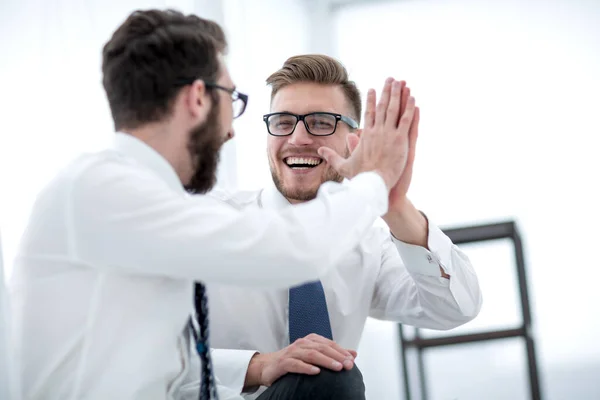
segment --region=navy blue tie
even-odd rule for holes
[[[316,281],[289,289],[289,334],[290,344],[312,333],[318,334],[329,339],[333,339],[329,316],[323,287],[320,281]]]

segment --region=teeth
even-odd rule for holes
[[[284,161],[289,165],[305,164],[312,165],[317,165],[321,163],[321,160],[316,158],[311,158],[293,157],[289,157]]]

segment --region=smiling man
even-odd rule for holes
[[[346,128],[340,128],[340,132],[358,129],[357,117],[352,118],[335,112],[330,105],[344,101],[344,94],[340,91],[331,91],[328,87],[315,83],[308,82],[301,85],[296,85],[281,89],[281,93],[274,97],[274,107],[284,110],[291,109],[303,109],[307,110],[310,103],[301,103],[304,99],[314,96],[319,97],[320,101],[325,106],[318,108],[324,111],[297,114],[287,111],[281,111],[268,114],[263,117],[270,135],[280,138],[284,137],[288,140],[269,139],[268,144],[268,155],[273,181],[281,194],[292,203],[297,203],[313,199],[321,183],[329,181],[340,182],[344,179],[315,152],[313,144],[319,138],[325,138],[329,146],[338,150],[341,154],[348,155],[348,149],[345,144],[346,134],[335,135],[339,123],[345,124]],[[304,125],[305,133],[293,134],[299,121]],[[294,91],[294,96],[286,96],[286,92]]]
[[[472,320],[481,308],[481,295],[477,277],[466,255],[437,227],[412,205],[407,196],[412,174],[419,119],[418,107],[407,140],[398,155],[398,163],[403,164],[404,172],[389,194],[389,212],[383,216],[388,228],[375,224],[368,235],[329,272],[318,281],[287,289],[236,288],[210,284],[208,288],[213,310],[213,346],[224,350],[214,350],[217,375],[225,385],[244,393],[247,398],[272,399],[364,399],[365,390],[361,375],[354,363],[357,347],[368,316],[431,329],[451,329]],[[305,55],[291,58],[266,81],[272,88],[271,111],[263,117],[268,137],[268,157],[274,185],[259,191],[230,194],[215,192],[211,194],[242,209],[250,208],[284,210],[292,204],[310,201],[326,187],[332,190],[344,180],[337,172],[341,158],[328,151],[317,151],[324,146],[346,156],[353,151],[360,133],[361,97],[356,85],[350,81],[343,65],[330,57],[319,55]],[[403,82],[395,81],[392,90],[402,90],[400,114],[408,102],[410,91]],[[370,127],[375,117],[367,112],[364,124]],[[370,92],[366,103],[371,102],[374,94]]]

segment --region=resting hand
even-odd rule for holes
[[[345,350],[333,341],[316,334],[311,334],[303,338],[299,339],[287,347],[277,352],[260,354],[256,354],[250,362],[246,378],[245,387],[261,386],[269,386],[282,376],[288,373],[315,375],[319,373],[321,367],[340,372],[344,368],[348,370],[352,369],[354,365],[354,360],[357,354],[354,350]]]

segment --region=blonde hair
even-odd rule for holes
[[[351,107],[352,115],[349,115],[360,124],[361,110],[361,95],[355,83],[349,80],[346,68],[337,60],[329,56],[318,54],[309,54],[305,55],[300,55],[288,58],[280,69],[269,76],[266,81],[267,85],[271,86],[271,101],[278,91],[287,86],[295,83],[308,82],[326,85],[340,85],[346,98]]]

